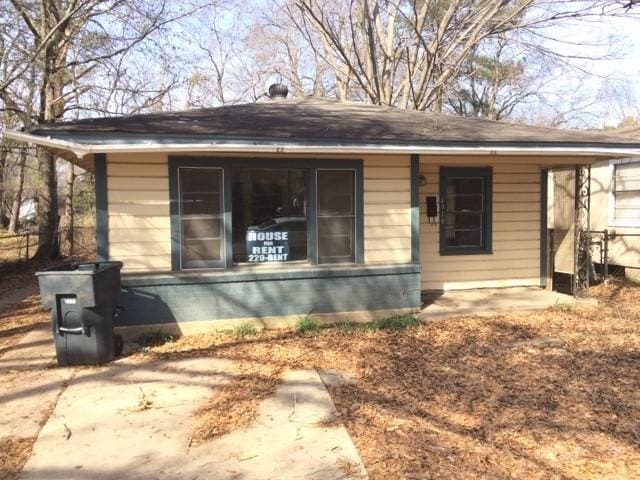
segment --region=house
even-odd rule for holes
[[[631,278],[638,278],[640,271],[640,157],[629,156],[616,158],[598,158],[590,168],[590,228],[592,232],[593,252],[593,260],[600,271],[603,267],[605,253],[607,257],[609,271],[622,267]],[[569,275],[573,270],[573,257],[568,253],[572,250],[573,232],[572,224],[575,200],[574,187],[575,177],[574,170],[570,168],[555,168],[550,172],[548,190],[549,219],[548,226],[554,230],[555,243],[556,271]],[[610,131],[609,135],[640,143],[640,127],[631,127]]]
[[[114,118],[90,119],[35,127],[25,132],[6,132],[8,138],[38,144],[95,173],[96,185],[98,257],[123,260],[123,291],[119,302],[125,307],[118,320],[122,331],[163,328],[174,332],[191,333],[251,320],[269,326],[286,325],[308,313],[338,320],[364,320],[420,309],[422,291],[546,285],[547,275],[546,219],[546,172],[551,168],[592,164],[597,160],[639,155],[639,142],[605,134],[557,130],[314,98],[280,99],[269,102]]]

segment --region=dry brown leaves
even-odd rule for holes
[[[0,440],[0,480],[13,480],[17,479],[24,465],[31,454],[33,445],[36,439],[32,438],[15,439],[13,438],[4,438]]]
[[[36,327],[41,326],[49,322],[49,314],[41,308],[38,295],[31,295],[12,307],[4,313],[0,312],[0,356],[12,347],[27,333]]]
[[[254,338],[239,340],[227,335],[187,337],[153,350],[154,355],[173,356],[213,355],[236,360],[242,365],[241,375],[202,411],[202,439],[244,426],[254,418],[259,400],[273,393],[280,372],[288,367],[344,370],[358,381],[329,388],[335,403],[373,478],[640,478],[640,298],[640,287],[615,284],[593,290],[602,303],[598,308],[509,314],[485,318],[461,318],[429,324],[402,332],[386,332],[326,330],[311,338],[281,331],[266,332]]]

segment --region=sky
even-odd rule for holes
[[[548,30],[548,36],[563,40],[547,42],[552,49],[566,54],[591,58],[573,59],[572,63],[577,67],[554,76],[541,87],[559,111],[569,111],[574,107],[583,113],[569,114],[566,126],[581,128],[599,128],[616,126],[622,118],[630,116],[640,117],[640,17],[630,15],[625,17],[611,18],[587,22],[567,22]],[[600,56],[608,56],[601,60]]]

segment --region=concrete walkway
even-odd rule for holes
[[[65,385],[75,373],[73,368],[52,368],[55,364],[55,353],[51,333],[48,326],[30,332],[0,358],[0,440],[1,445],[3,437],[28,438],[37,436],[42,426],[49,416],[57,401],[59,395]]]
[[[296,371],[287,373],[275,396],[261,403],[258,419],[251,427],[189,449],[190,435],[194,426],[193,412],[233,375],[233,363],[217,358],[197,358],[184,360],[137,363],[125,359],[104,367],[78,369],[76,376],[60,397],[54,412],[40,433],[32,455],[22,472],[21,479],[211,479],[316,479],[361,478],[365,475],[364,466],[344,426],[325,423],[335,418],[335,407],[316,371]]]
[[[466,315],[490,315],[498,312],[513,311],[525,311],[542,310],[556,306],[562,306],[572,308],[578,303],[590,303],[582,300],[577,301],[574,297],[549,290],[533,287],[515,287],[514,288],[484,289],[451,291],[436,293],[427,293],[424,299],[425,305],[418,317],[422,320],[427,321]]]

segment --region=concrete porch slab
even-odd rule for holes
[[[563,306],[569,308],[573,308],[580,304],[594,304],[595,300],[585,299],[576,300],[574,297],[556,292],[535,287],[515,287],[511,288],[481,289],[440,292],[428,292],[423,295],[424,306],[418,316],[423,321],[435,320],[459,316],[477,315],[488,316],[499,312],[514,311],[527,311],[542,310],[556,306]]]

